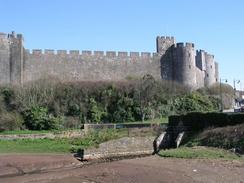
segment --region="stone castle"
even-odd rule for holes
[[[22,35],[13,32],[10,34],[0,33],[0,84],[10,84],[17,85],[43,78],[52,77],[57,78],[62,81],[73,81],[77,80],[96,81],[112,80],[113,81],[124,80],[130,78],[140,78],[148,74],[152,75],[156,79],[172,80],[192,89],[196,89],[202,87],[208,87],[217,82],[219,77],[218,69],[218,65],[214,60],[214,56],[202,50],[195,51],[193,43],[175,43],[174,37],[157,37],[156,42],[157,52],[152,54],[147,52],[129,52],[131,53],[109,51],[105,52],[101,51],[85,51],[71,50],[68,52],[65,50],[58,50],[56,51],[48,49],[44,51],[37,49],[31,51],[24,48],[24,40]]]

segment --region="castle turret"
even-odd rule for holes
[[[205,63],[206,67],[205,72],[205,80],[204,78],[205,85],[206,87],[210,87],[212,85],[216,82],[215,64],[214,60],[214,56],[207,53],[205,53]]]
[[[196,71],[195,57],[194,44],[190,43],[186,43],[184,46],[184,43],[177,43],[177,44],[174,49],[173,54],[173,60],[174,64],[173,69],[173,80],[174,80],[190,88],[191,89],[195,89],[196,87]]]
[[[174,37],[167,37],[161,36],[163,37],[158,36],[156,39],[157,52],[160,56],[161,55],[165,54],[168,49],[173,45],[175,44],[175,40]]]
[[[9,40],[6,34],[2,33],[0,33],[0,83],[3,84],[9,84],[10,82],[10,45]]]

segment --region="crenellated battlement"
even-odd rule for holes
[[[67,55],[67,50],[57,50],[57,55]]]
[[[157,40],[162,40],[169,41],[173,41],[174,42],[175,41],[174,37],[170,36],[172,37],[168,36],[157,36]]]
[[[194,44],[192,43],[185,42],[187,43],[185,43],[182,42],[174,44],[174,47],[177,48],[194,48]]]
[[[179,48],[184,47],[184,43],[177,43],[175,47],[177,48],[178,47]]]
[[[94,51],[93,54],[94,52],[94,56],[99,57],[103,57],[104,55],[104,51]]]
[[[55,51],[51,49],[46,49],[45,48],[44,53],[50,55],[54,55],[55,53]]]
[[[106,57],[111,58],[115,57],[122,58],[126,58],[130,57],[135,58],[135,57],[142,58],[150,58],[157,57],[158,55],[157,53],[143,52],[131,52],[117,51],[119,52],[113,51],[105,51],[107,52],[101,51],[95,51],[85,50],[81,51],[77,50],[69,50],[71,51],[66,50],[62,50],[44,49],[45,50],[39,49],[34,49],[32,50],[26,49],[25,52],[30,55],[60,55],[67,56],[72,55],[70,56],[76,55],[76,56],[78,55],[82,57]]]
[[[23,40],[21,39],[23,39],[23,35],[21,34],[17,34],[16,38],[19,39]]]
[[[188,47],[194,48],[195,47],[194,43],[190,43],[189,42],[185,43],[185,46]]]
[[[84,50],[81,52],[83,56],[92,56],[92,51],[86,50]]]
[[[16,35],[14,31],[12,31],[11,34],[8,34],[8,38],[16,38]]]
[[[6,33],[4,33],[0,32],[0,39],[4,39],[8,37]]]
[[[196,50],[196,54],[205,54],[205,51],[200,49],[201,50]]]
[[[210,54],[206,52],[205,53],[205,57],[209,59],[214,59],[214,55]]]
[[[23,40],[23,36],[24,35],[20,34],[15,35],[17,34],[13,31],[12,30],[11,34],[0,33],[1,34],[6,37],[12,39],[18,39]]]
[[[125,57],[128,57],[128,53],[126,52],[118,52],[118,57],[123,57],[121,58]]]
[[[9,44],[10,42],[8,38],[7,34],[3,33],[0,33],[0,49],[6,48],[5,49],[9,48]]]

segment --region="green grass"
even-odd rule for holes
[[[143,121],[145,122],[140,121],[132,122],[126,122],[122,124],[138,124],[136,123],[142,124],[140,123],[147,124],[156,124],[163,123],[167,124],[168,122],[168,117],[162,117],[164,118],[159,118],[148,120]]]
[[[100,143],[119,138],[127,135],[127,132],[124,130],[117,130],[110,129],[106,130],[94,131],[90,133],[83,138],[69,138],[71,139],[66,138],[46,139],[27,139],[5,140],[0,140],[0,153],[60,153],[75,152],[80,148],[97,147]]]
[[[14,135],[29,134],[45,134],[49,133],[60,134],[67,131],[80,131],[80,129],[69,129],[67,130],[20,130],[6,131],[0,132],[0,135]]]
[[[0,153],[65,153],[70,152],[71,145],[67,139],[19,139],[17,140],[0,140]]]
[[[6,131],[0,132],[0,135],[11,135],[26,134],[44,134],[52,132],[53,131],[43,130],[39,131],[29,130],[15,130],[11,131]]]
[[[214,148],[200,147],[191,147],[193,148],[186,147],[182,147],[177,149],[161,150],[159,153],[160,156],[163,157],[181,158],[192,159],[196,158],[203,159],[223,159],[232,160],[236,159],[240,160],[244,160],[244,157],[240,157],[235,154],[225,150],[221,149]]]

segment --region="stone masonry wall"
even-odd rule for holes
[[[93,148],[85,149],[84,152],[83,159],[89,160],[93,159],[106,158],[135,155],[149,155],[153,153],[153,142],[155,138],[154,136],[149,136],[147,137],[124,137],[119,139],[113,140],[100,144],[98,148]]]
[[[197,85],[196,88],[199,88],[204,87],[204,78],[205,72],[201,70],[198,68],[196,68],[196,81]]]
[[[149,53],[144,53],[132,52],[129,54],[126,52],[108,52],[96,51],[92,53],[91,51],[82,51],[81,54],[77,51],[71,51],[68,53],[64,50],[60,50],[56,53],[52,50],[45,50],[43,54],[41,50],[33,50],[31,54],[28,49],[26,52],[24,66],[24,78],[25,82],[36,80],[41,78],[50,76],[55,77],[63,81],[88,80],[92,81],[107,80],[121,80],[125,79],[129,77],[136,78],[141,78],[146,74],[150,74],[157,79],[161,79],[160,72],[160,58],[156,54],[152,55]]]

